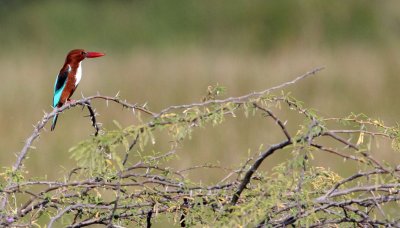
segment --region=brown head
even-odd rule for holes
[[[78,63],[85,59],[86,58],[95,58],[100,57],[105,55],[104,53],[98,52],[92,52],[86,51],[83,49],[74,49],[69,52],[66,58],[66,63],[71,63],[75,62]]]

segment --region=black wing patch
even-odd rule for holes
[[[65,71],[59,74],[56,81],[55,85],[54,90],[55,93],[63,87],[68,77],[68,72],[70,71],[66,70],[68,71]]]
[[[57,76],[56,81],[54,85],[54,90],[53,103],[53,107],[56,107],[58,104],[61,98],[62,93],[67,81],[68,77],[68,73],[69,73],[71,69],[69,65],[68,68],[68,70],[62,72]]]

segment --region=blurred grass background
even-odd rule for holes
[[[0,65],[2,81],[0,85],[0,146],[0,167],[10,166],[15,161],[15,154],[23,147],[23,141],[31,134],[32,126],[43,116],[43,111],[50,112],[55,78],[69,50],[79,48],[108,53],[104,58],[85,61],[83,65],[83,78],[73,98],[95,94],[114,95],[119,91],[122,97],[133,103],[147,103],[151,110],[156,111],[168,106],[199,101],[205,95],[207,86],[218,83],[226,87],[230,97],[264,89],[291,79],[317,66],[327,66],[323,72],[288,89],[294,96],[320,111],[321,115],[345,116],[351,112],[362,113],[384,120],[389,126],[397,123],[400,112],[398,101],[400,78],[400,1],[372,1],[367,4],[363,1],[332,2],[312,0],[307,2],[283,0],[277,1],[252,1],[232,0],[210,1],[179,0],[93,1],[0,1]],[[261,144],[268,145],[280,139],[282,135],[271,122],[261,118],[247,119],[239,116],[237,121],[229,119],[224,125],[196,130],[192,140],[186,142],[178,153],[180,159],[172,165],[180,168],[217,161],[226,166],[235,166],[245,159],[249,150],[254,154]],[[58,177],[67,169],[74,166],[76,162],[69,158],[68,149],[82,140],[88,138],[92,131],[89,120],[83,117],[88,112],[76,109],[65,112],[60,118],[55,132],[44,132],[35,144],[36,150],[31,152],[27,165],[32,175]],[[117,106],[107,107],[103,102],[95,102],[100,120],[108,130],[114,128],[112,120],[117,120],[125,126],[133,122],[132,113]],[[324,156],[317,159],[319,165],[340,170],[350,169],[347,164]],[[286,152],[275,154],[264,166],[268,167],[288,157]],[[375,155],[382,159],[399,162],[388,150],[380,150]],[[215,180],[215,175],[207,175],[203,172],[195,175],[203,181]],[[293,131],[299,124],[289,119]]]

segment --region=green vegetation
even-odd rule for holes
[[[300,2],[286,0],[277,2],[259,0],[250,2],[238,0],[230,1],[167,1],[157,0],[155,1],[115,1],[111,3],[107,1],[43,1],[23,2],[13,1],[1,3],[0,12],[0,24],[3,34],[0,38],[0,42],[7,48],[37,48],[46,49],[50,47],[58,51],[69,49],[72,44],[83,44],[106,49],[115,49],[128,51],[132,48],[145,47],[155,48],[176,47],[191,45],[215,48],[220,47],[231,49],[250,49],[257,52],[263,52],[287,44],[303,40],[336,47],[345,43],[360,42],[375,45],[392,37],[400,37],[398,30],[381,31],[388,28],[381,25],[396,26],[396,22],[389,20],[397,14],[387,9],[391,4],[374,2],[366,4],[362,1],[352,1],[345,4],[316,1]]]

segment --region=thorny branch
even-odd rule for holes
[[[231,102],[240,103],[253,97],[259,97],[272,92],[273,91],[295,84],[295,83],[308,77],[316,74],[324,69],[326,67],[318,67],[310,71],[303,74],[288,82],[283,83],[279,85],[263,90],[264,91],[255,92],[241,96],[237,97],[230,97],[225,99],[219,100],[210,100],[200,103],[194,103],[186,105],[169,106],[169,107],[164,109],[155,116],[158,117],[172,110],[179,109],[186,109],[194,107],[201,107],[206,106],[210,104],[221,104]]]
[[[137,110],[155,117],[155,114],[148,110],[144,107],[136,104],[132,104],[122,100],[117,97],[104,96],[100,95],[94,95],[96,96],[91,96],[74,101],[69,102],[65,104],[59,108],[55,108],[51,113],[45,113],[41,121],[36,125],[32,134],[27,140],[17,159],[17,161],[14,165],[14,170],[18,170],[22,164],[23,159],[25,158],[28,151],[31,147],[34,141],[40,134],[46,124],[57,114],[62,113],[67,110],[76,106],[84,106],[88,107],[92,121],[92,125],[94,126],[96,131],[95,134],[97,134],[99,127],[95,119],[95,113],[91,106],[91,100],[101,100],[112,101],[118,104],[122,105],[123,108],[127,108],[133,110],[133,111]]]
[[[399,131],[371,120],[359,119],[352,117],[345,120],[364,126],[360,130],[351,126],[333,130],[329,130],[330,123],[344,120],[336,118],[320,118],[289,97],[283,96],[268,96],[272,91],[284,88],[320,71],[321,67],[312,70],[288,82],[265,90],[236,97],[168,107],[158,112],[153,112],[142,106],[122,100],[117,96],[113,97],[98,95],[88,97],[68,103],[45,114],[37,124],[20,152],[8,178],[5,183],[0,183],[0,225],[5,227],[32,226],[46,214],[49,228],[57,225],[61,222],[65,227],[83,227],[99,224],[109,227],[121,227],[132,224],[139,226],[151,227],[160,214],[171,216],[176,225],[186,226],[192,224],[213,225],[217,224],[234,225],[240,220],[244,226],[249,225],[259,227],[283,227],[289,225],[319,227],[335,224],[349,224],[360,227],[369,226],[379,226],[400,227],[399,217],[391,218],[383,206],[387,203],[400,203],[400,166],[392,167],[373,157],[363,144],[355,143],[353,136],[365,134],[389,140],[396,140]],[[121,167],[113,171],[113,175],[95,177],[87,175],[88,167],[78,167],[71,170],[64,180],[49,180],[43,179],[17,180],[13,179],[24,166],[23,164],[33,143],[43,131],[45,126],[55,115],[77,106],[88,107],[92,125],[95,129],[94,137],[102,137],[100,126],[97,122],[95,110],[92,105],[93,100],[102,100],[115,103],[125,108],[145,113],[149,118],[131,139],[121,159]],[[176,146],[169,148],[166,152],[146,157],[134,158],[129,154],[136,148],[143,147],[141,138],[148,130],[179,124],[194,128],[214,115],[230,115],[242,108],[251,108],[274,122],[284,138],[260,152],[256,160],[249,156],[242,167],[227,168],[220,164],[197,165],[179,170],[163,166],[163,162],[176,153]],[[316,151],[332,155],[338,158],[349,160],[354,165],[360,167],[358,172],[345,178],[340,178],[327,171],[316,171],[307,155]],[[279,151],[293,154],[281,176],[286,184],[292,181],[292,185],[279,186],[278,198],[274,198],[274,178],[262,171],[261,167],[265,160]],[[296,132],[291,131],[286,122],[279,118],[275,108],[279,102],[285,103],[288,107],[305,116],[307,124]],[[205,184],[192,182],[187,178],[191,171],[211,169],[227,173],[215,184]],[[242,211],[241,206],[254,209],[262,202],[266,202],[260,210],[262,214],[256,214],[252,217],[252,211]],[[194,117],[185,118],[186,113],[193,108],[204,108],[205,112],[200,112]],[[322,187],[317,186],[319,178],[323,178]],[[301,161],[300,169],[296,169],[296,162]],[[213,111],[209,110],[216,105],[221,105]],[[174,122],[169,116],[178,116]],[[215,215],[207,220],[209,213]],[[376,217],[375,211],[379,212],[380,217]],[[204,210],[204,215],[196,215]],[[256,196],[256,202],[252,201]]]

